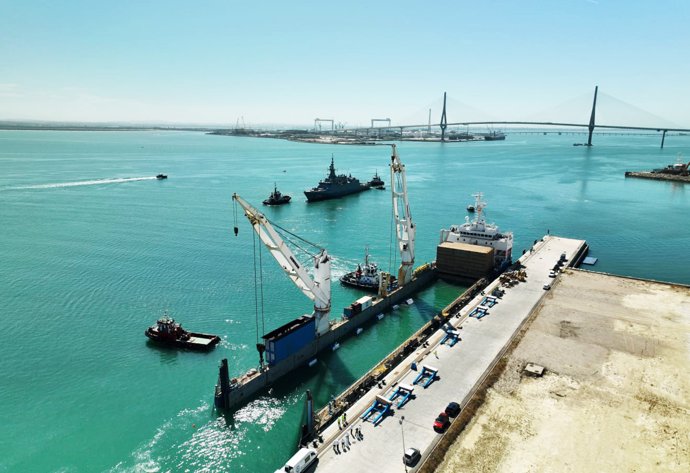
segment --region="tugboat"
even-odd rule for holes
[[[318,186],[304,192],[308,202],[312,202],[338,198],[348,195],[365,191],[371,188],[367,185],[363,184],[356,178],[349,175],[336,175],[333,157],[332,158],[328,176],[323,180],[319,182]]]
[[[274,190],[267,199],[263,201],[263,205],[280,205],[289,203],[291,199],[291,196],[281,194],[281,192],[277,190],[276,184],[274,182]]]
[[[162,344],[174,347],[185,348],[196,350],[210,350],[220,341],[220,337],[215,335],[191,332],[184,330],[180,324],[166,314],[161,317],[156,324],[146,329],[145,334],[148,338]]]
[[[344,285],[372,292],[378,292],[380,280],[380,277],[377,264],[369,262],[368,249],[365,249],[365,261],[363,266],[358,264],[357,269],[344,275],[340,278],[340,282]],[[391,286],[389,287],[389,291],[397,287],[397,282],[394,276],[391,276]]]
[[[385,184],[376,171],[375,175],[367,184],[370,188],[382,190],[385,190]]]
[[[478,193],[473,195],[476,201],[474,206],[477,212],[477,216],[474,220],[470,221],[469,215],[465,217],[465,223],[451,226],[449,230],[443,229],[441,232],[440,243],[449,242],[456,242],[474,245],[486,246],[494,248],[494,267],[499,270],[509,265],[512,261],[513,234],[510,232],[500,232],[498,225],[486,223],[483,213],[486,203],[482,201],[483,193]]]
[[[168,176],[165,174],[161,174],[163,173],[156,175],[156,179],[160,180],[165,179],[167,179]]]

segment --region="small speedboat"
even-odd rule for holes
[[[471,213],[475,212],[475,207],[472,205],[468,205],[467,207],[467,211]]]
[[[277,205],[286,204],[290,202],[291,196],[281,194],[277,189],[276,185],[274,183],[274,191],[270,194],[268,198],[263,201],[263,205]]]
[[[163,173],[156,175],[156,179],[160,180],[165,179],[167,179],[168,176],[165,174],[161,174]]]

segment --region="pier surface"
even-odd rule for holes
[[[475,388],[492,369],[532,311],[549,291],[543,289],[543,285],[555,282],[548,274],[564,251],[570,260],[584,247],[585,241],[548,236],[520,260],[527,273],[527,280],[507,289],[503,297],[480,319],[468,316],[484,298],[479,295],[459,313],[459,317],[451,319],[453,326],[460,330],[461,340],[452,347],[439,344],[445,333],[441,329],[429,338],[429,345],[420,347],[385,377],[385,384],[369,391],[347,411],[348,426],[342,431],[335,422],[321,432],[324,442],[319,447],[318,472],[343,472],[361,471],[402,472],[403,439],[406,448],[415,447],[422,453],[422,461],[408,471],[416,471],[442,436],[433,430],[433,421],[451,400],[463,405],[473,396]],[[389,397],[398,384],[412,385],[423,364],[438,369],[438,378],[426,388],[416,384],[413,399],[384,418],[377,426],[358,418],[374,401],[377,394]],[[351,447],[338,455],[333,447],[334,442],[340,443],[346,434],[359,426],[364,438],[353,442],[353,436],[349,438]],[[485,289],[487,295],[500,284],[497,279]],[[414,361],[418,371],[410,369]]]
[[[439,473],[464,472],[564,471],[577,472],[690,472],[690,292],[690,287],[567,269],[535,313],[528,330],[508,358],[503,372],[488,391],[485,402],[446,454],[444,461],[435,471]],[[542,378],[521,377],[522,368],[529,362],[546,367]]]

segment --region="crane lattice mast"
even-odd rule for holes
[[[411,216],[409,205],[407,190],[405,165],[400,161],[395,144],[392,145],[391,167],[391,185],[396,234],[399,249],[401,256],[401,264],[398,273],[398,285],[403,286],[411,281],[413,273],[415,234],[416,229]]]

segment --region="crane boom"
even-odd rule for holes
[[[407,190],[405,165],[401,162],[397,153],[396,145],[392,143],[391,170],[391,187],[397,240],[399,249],[401,256],[401,264],[398,273],[398,282],[399,286],[403,286],[411,281],[413,272],[415,236],[416,229],[411,216],[409,205]]]
[[[282,238],[264,215],[235,193],[232,197],[244,210],[245,215],[264,244],[283,270],[298,288],[310,299],[314,302],[314,314],[316,318],[316,329],[319,336],[329,330],[329,315],[331,307],[330,267],[331,259],[325,249],[321,249],[317,255],[313,256],[314,262],[314,278],[312,279],[307,271],[299,262]]]

